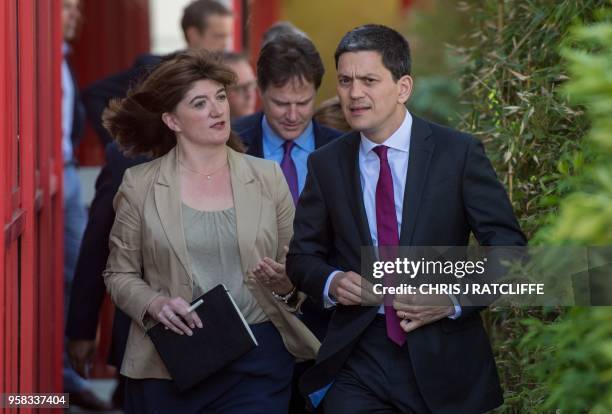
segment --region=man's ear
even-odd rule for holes
[[[185,34],[186,39],[189,47],[192,48],[197,47],[198,44],[201,37],[201,34],[199,30],[196,26],[191,26],[186,29]]]
[[[405,104],[411,96],[413,89],[413,78],[409,75],[403,75],[398,81],[399,92],[398,99],[398,103]]]
[[[173,113],[165,112],[162,115],[162,120],[166,125],[167,127],[176,133],[181,132],[181,129],[176,118]]]

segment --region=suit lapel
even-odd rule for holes
[[[171,246],[179,260],[185,269],[187,275],[191,276],[190,264],[185,239],[181,203],[182,199],[178,171],[178,153],[175,146],[169,153],[162,157],[154,192],[155,203],[162,226]]]
[[[427,123],[423,120],[415,116],[413,116],[409,154],[409,160],[403,204],[402,221],[400,236],[400,245],[410,245],[414,236],[413,232],[417,221],[418,210],[420,205],[422,194],[435,144],[430,137],[432,132]]]
[[[342,174],[344,181],[344,186],[351,210],[354,219],[361,239],[361,244],[371,246],[372,242],[363,201],[363,192],[360,179],[359,156],[360,134],[357,132],[353,132],[342,138],[347,148],[346,151],[339,155]]]
[[[330,142],[332,140],[327,136],[326,136],[318,123],[313,120],[313,128],[314,142],[314,146],[315,150]]]
[[[259,183],[250,171],[243,156],[230,149],[228,155],[233,196],[236,215],[237,236],[242,267],[245,278],[252,265],[254,247],[259,226],[262,204],[262,200],[261,189]]]
[[[72,66],[70,56],[66,56],[65,59],[68,69],[73,89],[73,106],[72,110],[73,114],[73,121],[71,127],[71,139],[73,146],[77,145],[82,136],[84,131],[85,109],[80,98],[80,91],[76,76]]]
[[[250,144],[247,151],[247,154],[260,158],[264,158],[263,147],[263,135],[262,124],[263,112],[261,116],[257,117],[255,122],[252,127],[251,131],[251,135]]]

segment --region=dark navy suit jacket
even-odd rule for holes
[[[85,88],[82,93],[82,99],[86,110],[87,116],[102,143],[106,146],[114,140],[102,124],[102,114],[111,99],[116,98],[124,98],[129,90],[149,74],[154,67],[162,61],[165,57],[149,54],[145,54],[138,57],[130,68],[102,79],[94,82]]]
[[[248,148],[247,153],[250,155],[263,158],[263,137],[262,124],[263,112],[257,112],[255,114],[240,118],[232,122],[232,130],[238,134]],[[313,120],[313,131],[315,138],[315,150],[327,144],[342,135],[342,132],[324,126]]]
[[[71,299],[66,327],[66,336],[72,340],[91,340],[95,339],[100,309],[106,290],[102,275],[109,254],[108,245],[109,234],[115,217],[112,201],[121,183],[124,172],[127,168],[149,160],[145,157],[127,158],[122,155],[109,133],[102,125],[102,114],[111,99],[125,97],[128,90],[149,73],[164,58],[156,55],[142,55],[136,59],[132,67],[126,70],[95,82],[83,90],[82,97],[89,120],[102,142],[106,144],[106,162],[97,179],[95,195],[89,213],[89,219],[82,241],[71,293]],[[130,324],[129,318],[116,308],[113,327],[112,342],[109,362],[118,368],[121,364]]]
[[[263,112],[259,112],[252,115],[240,118],[232,123],[232,130],[240,136],[247,147],[247,154],[261,158],[264,158],[263,149],[263,137],[262,124]],[[324,338],[331,315],[332,311],[323,309],[321,306],[308,299],[302,306],[302,320],[307,327],[321,340]],[[320,148],[342,135],[342,132],[329,128],[319,124],[313,120],[313,131],[315,139],[315,150]]]
[[[523,246],[527,242],[519,226],[504,188],[498,180],[480,141],[470,136],[413,116],[400,242],[401,246],[466,246],[471,232],[483,246]],[[358,161],[360,134],[351,132],[309,156],[309,173],[296,210],[294,233],[287,259],[287,273],[297,287],[318,302],[322,302],[325,283],[330,273],[338,269],[361,273],[361,247],[372,245],[363,200]],[[407,343],[415,377],[424,400],[434,414],[486,412],[501,404],[503,399],[492,351],[477,308],[464,308],[461,317],[455,320],[445,318],[407,333]],[[362,334],[377,316],[377,307],[339,305],[335,309],[315,364],[302,378],[301,389],[316,405],[341,368]]]
[[[68,58],[67,63],[74,92],[73,111],[73,120],[70,135],[73,149],[76,149],[84,134],[86,114],[85,109],[77,80],[71,64]]]
[[[127,158],[120,152],[116,143],[107,145],[106,152],[106,163],[102,169],[96,181],[94,198],[89,211],[89,220],[83,236],[72,288],[66,331],[67,338],[74,340],[95,340],[100,308],[106,291],[102,275],[105,268],[109,253],[109,235],[115,218],[115,214],[112,203],[115,195],[122,181],[123,175],[126,169],[149,160],[145,157]],[[130,318],[117,308],[115,314],[109,363],[120,368],[130,323]]]

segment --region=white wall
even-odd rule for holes
[[[151,52],[155,54],[163,54],[172,52],[186,47],[180,25],[180,21],[184,7],[192,0],[150,0],[151,46]]]
[[[150,0],[151,45],[151,52],[155,54],[163,54],[172,52],[180,49],[184,49],[186,45],[180,24],[180,20],[182,16],[183,10],[192,0]],[[232,4],[232,0],[222,0],[221,2],[231,8]]]

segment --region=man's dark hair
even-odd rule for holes
[[[249,58],[247,54],[246,53],[229,51],[224,51],[220,53],[220,60],[225,64],[230,64],[238,62],[244,62],[242,61],[249,63]]]
[[[307,34],[288,21],[278,21],[271,26],[263,33],[260,48],[262,48],[268,43],[274,40],[280,36],[289,34],[300,35],[308,38]]]
[[[185,37],[187,40],[187,29],[190,27],[196,27],[200,33],[204,32],[207,28],[207,19],[212,15],[231,16],[233,12],[220,2],[213,0],[195,0],[185,7],[181,21],[181,26]]]
[[[364,51],[373,51],[377,52],[381,55],[383,64],[391,73],[395,82],[403,76],[411,74],[411,60],[409,44],[407,40],[398,32],[386,26],[373,24],[369,24],[357,27],[346,33],[340,42],[335,52],[335,63],[337,69],[339,59],[342,53]]]
[[[312,41],[302,35],[286,34],[278,37],[268,43],[261,49],[257,64],[257,77],[258,85],[263,93],[269,85],[283,86],[294,77],[314,84],[315,89],[319,89],[324,72],[324,67],[319,54]]]

